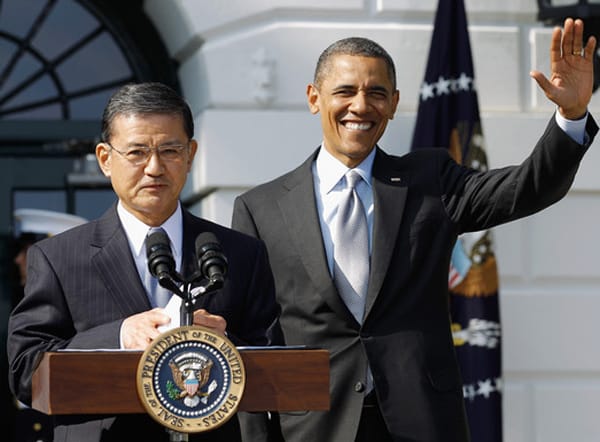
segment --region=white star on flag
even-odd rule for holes
[[[491,379],[486,379],[486,380],[478,382],[478,391],[477,393],[482,395],[486,398],[488,398],[492,392],[494,392],[495,389],[492,385]]]
[[[472,83],[473,79],[469,77],[463,72],[457,80],[460,90],[467,91],[469,91],[469,84]]]
[[[420,91],[421,99],[422,101],[426,101],[429,98],[433,98],[435,97],[434,90],[434,85],[429,83],[424,82],[421,87]]]
[[[437,83],[436,82],[437,95],[447,94],[451,91],[449,91],[450,81],[440,76]]]

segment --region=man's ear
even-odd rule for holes
[[[98,143],[95,151],[98,164],[103,173],[107,177],[111,177],[111,159],[110,148],[107,144],[103,143]]]
[[[309,109],[312,114],[317,114],[319,111],[319,92],[316,86],[312,83],[307,86],[307,92],[306,90],[307,97],[307,101]]]
[[[400,94],[399,90],[396,89],[392,97],[392,112],[390,117],[389,118],[391,121],[394,117],[397,109],[398,103],[399,105]]]
[[[193,163],[194,158],[198,148],[198,144],[196,140],[195,139],[191,139],[189,143],[189,147],[188,166],[187,170],[188,174],[191,171]]]

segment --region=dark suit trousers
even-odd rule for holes
[[[388,431],[377,402],[375,393],[374,391],[367,395],[365,399],[355,442],[392,442],[392,439]]]

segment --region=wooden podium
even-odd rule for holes
[[[50,415],[69,414],[118,414],[146,412],[138,397],[136,382],[137,366],[143,351],[61,351],[45,353],[32,379],[32,408]],[[325,350],[290,348],[260,348],[239,348],[246,372],[245,388],[238,411],[280,411],[329,410],[329,353]]]

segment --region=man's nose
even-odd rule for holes
[[[359,113],[367,110],[369,105],[367,95],[363,92],[359,90],[352,98],[350,109],[353,112]]]
[[[152,149],[147,160],[145,167],[145,169],[152,171],[161,171],[164,166],[162,161],[160,157],[159,151],[156,149]]]

